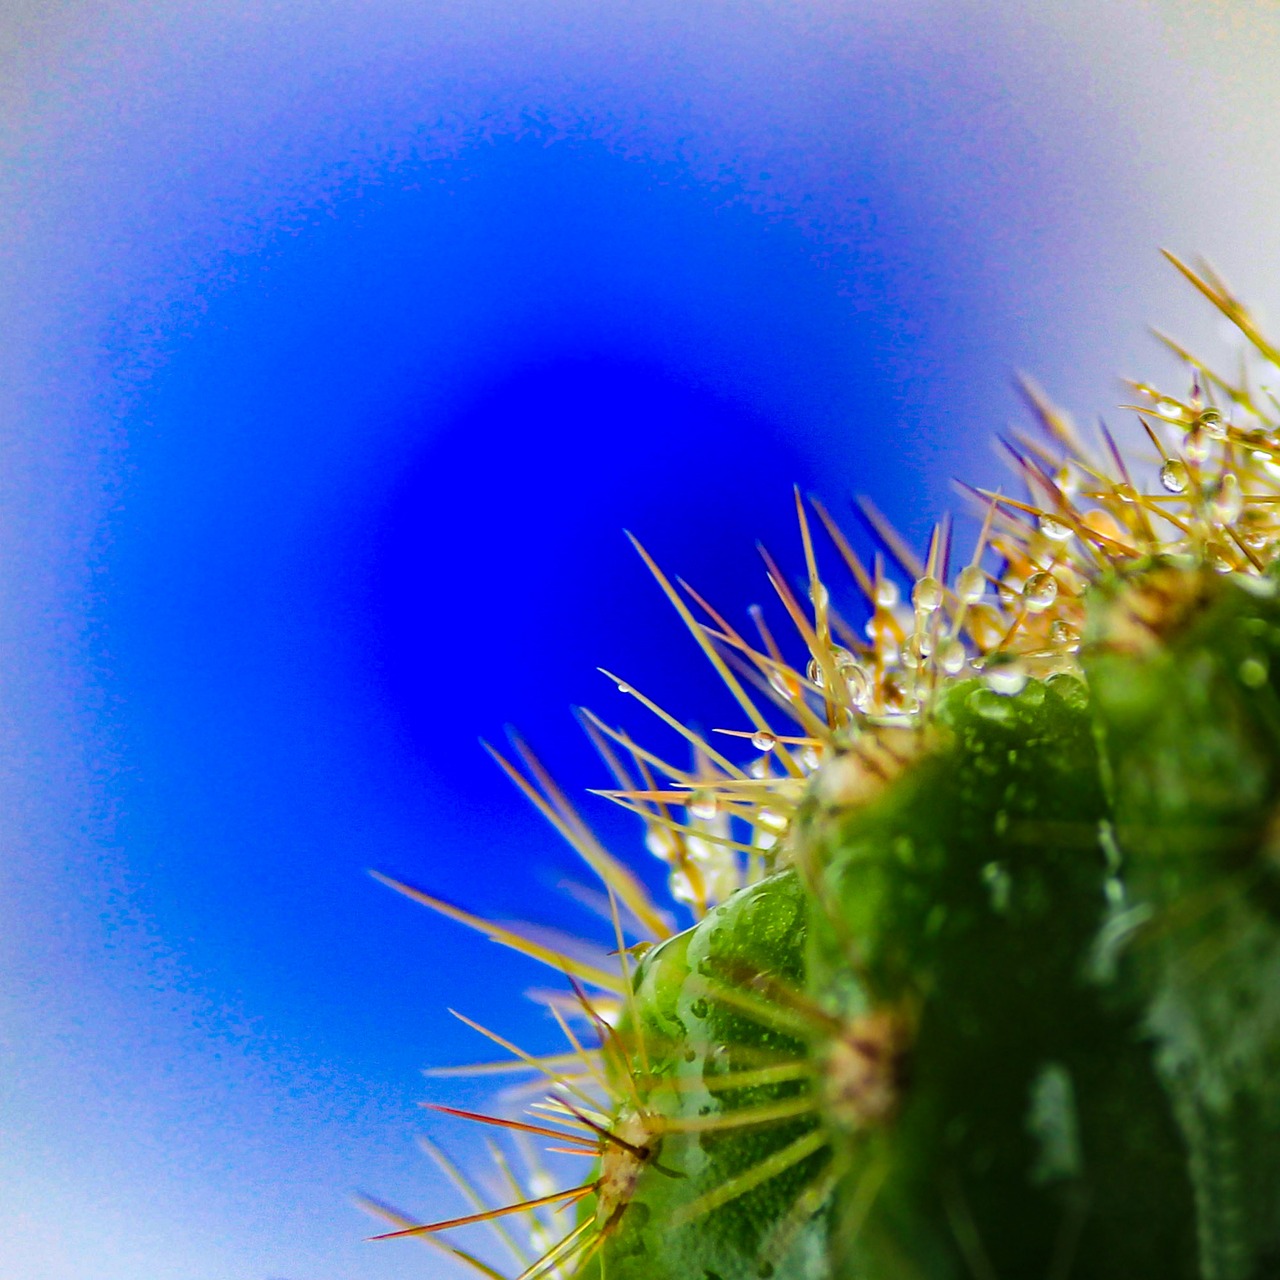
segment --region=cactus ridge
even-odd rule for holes
[[[612,947],[550,945],[532,930],[498,925],[395,880],[392,887],[568,976],[568,991],[545,998],[565,1047],[539,1056],[464,1018],[508,1055],[500,1061],[437,1073],[521,1074],[492,1116],[436,1108],[514,1136],[528,1157],[521,1173],[495,1148],[504,1191],[492,1199],[431,1146],[473,1211],[430,1223],[370,1200],[393,1229],[376,1238],[416,1237],[497,1280],[582,1277],[601,1280],[1263,1280],[1280,1275],[1280,577],[1280,401],[1261,379],[1280,373],[1280,355],[1218,275],[1171,262],[1243,335],[1245,358],[1229,378],[1162,338],[1191,374],[1185,396],[1131,383],[1143,449],[1126,458],[1104,425],[1093,447],[1031,382],[1022,385],[1039,434],[1006,442],[1023,497],[974,490],[982,527],[958,569],[947,519],[918,558],[868,502],[862,509],[882,549],[866,564],[818,500],[795,495],[807,580],[796,591],[766,553],[767,574],[804,657],[793,663],[757,609],[749,636],[636,548],[742,711],[743,723],[705,738],[620,677],[610,678],[686,741],[693,762],[669,760],[589,712],[582,721],[615,781],[598,794],[641,817],[647,849],[667,866],[670,908],[606,848],[522,741],[497,761],[602,880]],[[866,624],[856,628],[817,565],[819,531],[862,595]],[[557,1185],[529,1149],[584,1157],[588,1176]],[[511,1260],[500,1267],[453,1230],[484,1225]]]

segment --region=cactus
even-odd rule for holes
[[[371,1201],[399,1237],[424,1239],[488,1275],[606,1280],[1156,1280],[1261,1280],[1280,1275],[1280,737],[1280,404],[1247,364],[1229,379],[1169,342],[1191,371],[1185,396],[1132,384],[1149,455],[1125,460],[1105,428],[1095,451],[1034,386],[1025,387],[1042,435],[1010,448],[1025,498],[974,491],[984,519],[974,550],[953,578],[951,523],[939,526],[921,562],[869,507],[867,515],[897,569],[864,564],[819,501],[796,497],[808,581],[798,593],[769,560],[769,576],[806,652],[793,666],[758,613],[752,639],[640,553],[743,711],[738,753],[699,736],[627,683],[617,684],[689,740],[693,763],[671,763],[593,715],[583,721],[617,782],[605,796],[641,816],[649,849],[667,864],[673,903],[694,918],[683,930],[593,834],[523,743],[502,766],[599,875],[607,891],[613,951],[569,954],[392,880],[393,887],[564,972],[570,989],[549,1003],[566,1048],[540,1057],[472,1023],[510,1056],[497,1065],[550,1085],[524,1115],[452,1113],[589,1158],[586,1180],[492,1202],[455,1171],[473,1212],[429,1224]],[[1246,310],[1211,270],[1172,262],[1242,333],[1255,364],[1280,364]],[[818,569],[814,514],[865,599],[866,628],[850,627]],[[457,1244],[451,1228],[491,1226],[516,1256],[514,1273]],[[512,1216],[530,1226],[528,1247],[505,1227]]]

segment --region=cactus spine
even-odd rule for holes
[[[614,953],[584,961],[399,884],[395,887],[570,974],[570,995],[551,1004],[568,1052],[538,1058],[485,1031],[513,1056],[505,1065],[551,1079],[551,1093],[524,1117],[474,1116],[591,1158],[587,1180],[428,1224],[376,1205],[398,1236],[424,1238],[492,1276],[662,1280],[1156,1280],[1263,1280],[1280,1274],[1280,604],[1274,567],[1280,547],[1280,403],[1245,371],[1227,379],[1175,347],[1192,371],[1185,397],[1134,384],[1150,456],[1124,460],[1106,430],[1097,451],[1032,387],[1027,391],[1043,435],[1013,452],[1025,498],[977,493],[985,516],[975,550],[952,577],[950,524],[939,526],[922,563],[883,526],[880,537],[911,588],[907,597],[879,558],[867,568],[818,502],[796,499],[808,578],[798,594],[770,561],[770,578],[805,650],[793,665],[760,619],[752,639],[641,555],[742,708],[748,754],[720,749],[619,681],[692,744],[694,764],[668,762],[594,716],[584,722],[618,782],[606,795],[644,819],[648,848],[668,864],[672,896],[695,920],[682,931],[604,848],[527,750],[504,767],[604,880],[611,908]],[[525,1215],[533,1241],[504,1272],[441,1231]],[[844,619],[818,569],[813,513],[861,591],[869,617],[860,634]],[[1173,263],[1242,333],[1254,355],[1275,366],[1280,358],[1218,277]]]

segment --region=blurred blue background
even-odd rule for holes
[[[414,1146],[424,1098],[474,1096],[423,1081],[420,1066],[485,1057],[485,1046],[444,1012],[449,1002],[535,1049],[554,1046],[553,1028],[522,992],[545,979],[535,968],[396,897],[364,874],[376,866],[493,915],[589,928],[557,885],[580,871],[475,745],[514,721],[573,792],[603,781],[567,710],[581,701],[642,727],[594,666],[606,665],[704,726],[736,722],[620,532],[626,526],[736,618],[766,591],[755,539],[797,566],[791,484],[814,488],[837,511],[863,490],[918,542],[951,499],[949,477],[997,478],[987,440],[1018,412],[1010,371],[1028,368],[1083,419],[1122,400],[1117,374],[1168,374],[1142,327],[1154,320],[1212,348],[1218,328],[1158,259],[1157,246],[1207,255],[1264,310],[1277,302],[1277,103],[1280,23],[1265,5],[667,3],[170,3],[13,5],[0,18],[0,694],[0,1231],[3,1274],[21,1280],[349,1280],[443,1274],[441,1261],[412,1243],[368,1245],[356,1187],[428,1214],[460,1207]],[[589,805],[616,848],[645,865],[636,831]],[[466,1153],[475,1135],[431,1125]]]

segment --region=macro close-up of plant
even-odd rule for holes
[[[17,1],[0,11],[0,1280],[1280,1280],[1280,156],[1280,6],[1269,0],[980,0],[483,0]]]
[[[1178,388],[1131,383],[1124,445],[1104,425],[1092,443],[1029,381],[1023,385],[1037,431],[1003,440],[1017,482],[1010,493],[966,489],[980,532],[963,548],[945,518],[919,556],[865,503],[878,550],[864,559],[819,500],[795,494],[805,578],[793,583],[765,553],[768,580],[795,633],[778,636],[756,608],[750,634],[636,547],[742,716],[704,736],[617,675],[615,684],[686,741],[685,758],[672,761],[590,712],[582,722],[614,780],[601,795],[639,816],[648,853],[665,864],[671,902],[656,902],[627,862],[599,844],[569,798],[522,743],[500,765],[599,877],[611,946],[564,948],[383,876],[397,890],[549,966],[564,988],[542,997],[563,1038],[553,1051],[530,1052],[468,1019],[503,1055],[468,1071],[511,1074],[518,1081],[484,1113],[437,1107],[521,1144],[523,1172],[495,1145],[497,1191],[448,1164],[462,1193],[459,1212],[427,1223],[374,1201],[392,1239],[420,1238],[490,1277],[597,1277],[601,1280],[1082,1280],[1086,1277],[1257,1280],[1280,1274],[1280,406],[1280,354],[1213,270],[1171,263],[1244,336],[1237,368],[1221,369],[1164,338],[1187,375]],[[829,555],[859,594],[818,567]]]

